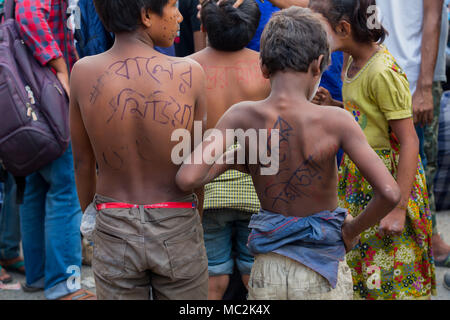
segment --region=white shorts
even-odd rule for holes
[[[353,286],[351,272],[345,260],[339,263],[337,287],[333,290],[327,279],[311,269],[296,261],[281,255],[274,253],[260,254],[255,257],[255,259],[248,284],[248,300],[353,300]]]

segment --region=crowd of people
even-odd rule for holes
[[[443,166],[438,150],[439,124],[443,87],[446,83],[446,53],[449,26],[448,1],[408,0],[408,7],[402,1],[380,0],[143,0],[16,0],[14,13],[24,42],[40,65],[51,67],[69,98],[71,143],[63,155],[27,177],[22,204],[17,203],[18,186],[14,175],[2,169],[3,192],[0,219],[0,283],[12,282],[10,271],[25,274],[24,292],[44,291],[46,299],[71,300],[118,299],[220,300],[229,298],[254,300],[335,299],[429,299],[436,294],[435,266],[450,267],[450,247],[439,232],[435,211],[446,209],[435,190],[436,176]],[[68,284],[74,267],[80,269],[82,263],[93,265],[96,293]],[[95,229],[91,238],[80,232],[84,212],[95,211]],[[450,289],[450,272],[442,281]]]

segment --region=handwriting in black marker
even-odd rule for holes
[[[144,60],[147,66],[150,60],[157,58],[154,56],[150,58],[142,57],[128,58],[124,60],[116,62],[110,65],[108,69],[113,69],[114,73],[119,76],[124,77],[128,80],[136,74],[132,72],[133,68],[137,73],[138,76],[142,76],[143,72],[141,66],[141,64]]]
[[[121,170],[124,164],[124,160],[122,158],[117,152],[113,151],[111,152],[112,156],[107,158],[105,152],[102,153],[102,155],[104,162],[106,165],[114,170]]]
[[[89,100],[91,104],[94,104],[96,101],[101,92],[101,90],[104,86],[104,82],[103,81],[105,76],[109,75],[109,72],[105,72],[97,79],[96,84],[92,87],[92,91],[90,92],[90,96]]]
[[[287,158],[287,155],[285,151],[281,154],[280,152],[282,147],[286,148],[286,143],[287,145],[288,150],[287,152],[289,152],[289,138],[291,135],[291,131],[293,131],[293,129],[288,122],[279,116],[273,127],[273,129],[279,130],[279,136],[280,138],[278,148],[272,151],[275,152],[279,154],[279,163],[283,163]],[[271,131],[268,138],[268,150],[272,150],[271,145]]]
[[[173,69],[173,65],[174,64],[170,63],[170,70],[163,67],[163,66],[159,64],[154,66],[152,73],[154,75],[161,72],[164,72],[168,74],[171,80],[173,80],[174,71]]]
[[[189,65],[189,70],[182,73],[181,72],[180,78],[183,82],[184,83],[180,83],[179,90],[182,94],[186,93],[186,89],[187,90],[185,85],[186,85],[190,88],[192,88],[192,67],[193,66]]]
[[[137,140],[135,140],[138,156],[142,159],[146,161],[151,161],[152,156],[149,154],[151,151],[153,146],[149,138],[145,136],[140,142],[137,138]]]
[[[128,58],[123,60],[117,61],[110,65],[108,69],[113,71],[115,75],[126,78],[128,80],[136,77],[140,77],[146,74],[159,84],[162,84],[161,79],[161,75],[167,75],[170,80],[174,80],[175,76],[174,66],[181,64],[188,64],[188,69],[182,72],[177,79],[179,82],[178,88],[180,93],[186,94],[187,88],[192,88],[192,67],[190,63],[186,61],[182,61],[168,60],[168,64],[163,64],[161,63],[152,65],[151,61],[157,57],[155,56],[149,58],[143,57]],[[94,98],[97,93],[94,89],[93,94],[92,92]]]
[[[141,101],[145,99],[144,95],[130,88],[126,88],[121,91],[117,97],[117,101],[116,102],[117,106],[123,106],[122,111],[121,120],[123,120],[128,106],[130,106],[130,114],[137,114],[144,118],[146,114],[147,109],[141,110],[139,109],[141,105]]]
[[[124,120],[127,115],[131,115],[138,118],[146,119],[149,113],[149,108],[153,109],[152,116],[152,120],[161,124],[171,124],[174,128],[178,124],[183,125],[187,129],[190,123],[192,115],[192,106],[186,104],[182,107],[172,96],[168,96],[162,91],[158,90],[153,92],[147,97],[143,94],[135,90],[129,88],[125,88],[114,98],[110,101],[109,106],[112,112],[106,122],[109,123],[120,110],[120,120]]]
[[[321,168],[313,159],[311,156],[306,160],[285,180],[279,183],[271,184],[265,188],[265,196],[273,200],[272,207],[275,207],[278,201],[282,201],[288,203],[295,200],[300,197],[310,197],[310,196],[305,189],[311,185],[315,178],[321,180],[320,174]],[[288,171],[287,168],[279,171],[278,175],[282,175]]]
[[[183,108],[176,101],[173,97],[170,97],[173,103],[177,105],[177,110],[174,114],[174,119],[178,121],[181,125],[185,124],[185,128],[187,129],[190,123],[191,118],[192,114],[192,106],[185,104]],[[178,113],[181,112],[182,108],[183,110],[183,112],[181,116],[181,119],[177,118]],[[190,112],[189,113],[189,116],[186,122],[185,121],[186,111]],[[175,126],[175,121],[172,121],[172,125]]]

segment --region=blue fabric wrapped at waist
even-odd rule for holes
[[[296,217],[286,217],[280,214],[262,210],[259,213],[252,216],[249,226],[252,230],[248,239],[248,245],[250,252],[254,255],[272,252],[288,257],[306,266],[325,277],[329,282],[333,289],[336,287],[339,261],[343,261],[345,256],[345,248],[342,236],[341,229],[347,213],[347,209],[337,208],[334,212],[326,211],[302,218]]]

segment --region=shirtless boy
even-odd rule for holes
[[[204,92],[205,77],[201,66],[193,60],[168,57],[154,50],[154,46],[168,47],[172,45],[182,18],[177,8],[176,0],[159,1],[153,0],[93,0],[104,26],[116,35],[114,46],[106,53],[82,59],[74,68],[71,80],[70,119],[77,187],[81,206],[84,211],[92,201],[98,211],[94,236],[93,270],[99,299],[150,299],[150,290],[154,299],[206,299],[208,286],[207,258],[203,240],[203,233],[195,196],[192,192],[179,189],[175,183],[175,176],[179,168],[171,160],[171,151],[174,145],[170,138],[173,130],[181,128],[192,130],[194,120],[206,123]]]
[[[234,8],[235,0],[225,0],[218,4],[214,1],[205,1],[201,13],[202,25],[208,36],[208,47],[190,57],[201,64],[206,74],[206,97],[208,109],[207,129],[214,128],[221,116],[233,105],[242,101],[257,101],[267,98],[270,92],[270,82],[263,77],[259,64],[259,53],[245,48],[254,36],[261,16],[256,0],[244,0],[239,8]],[[259,211],[260,204],[250,176],[236,170],[229,170],[205,186],[203,220],[204,236],[208,259],[209,281],[209,289],[208,300],[221,300],[229,284],[230,276],[233,272],[235,261],[243,282],[246,287],[253,262],[253,258],[246,245],[250,230],[248,226],[251,216]],[[236,253],[235,260],[232,254],[233,248]]]
[[[279,169],[275,175],[263,175],[262,165],[248,162],[248,155],[268,141],[246,145],[248,138],[238,136],[239,142],[246,154],[246,166],[215,163],[209,166],[210,160],[224,157],[225,151],[234,142],[227,139],[206,139],[196,148],[205,150],[202,163],[195,152],[188,158],[192,164],[184,163],[177,174],[177,184],[184,190],[191,190],[209,182],[225,170],[233,166],[251,173],[262,208],[259,214],[252,216],[250,226],[252,230],[248,245],[255,258],[249,282],[249,299],[352,299],[353,294],[351,273],[345,262],[345,253],[355,246],[361,232],[379,221],[393,209],[400,200],[400,192],[397,184],[380,159],[369,145],[359,125],[343,110],[331,107],[318,107],[310,102],[316,92],[321,76],[329,61],[330,51],[325,28],[317,16],[308,9],[293,7],[275,13],[266,26],[261,39],[261,61],[263,74],[271,80],[271,94],[266,100],[255,102],[242,102],[231,107],[219,121],[215,128],[226,137],[226,129],[267,130],[279,138],[279,147],[274,150],[279,152]],[[343,149],[360,169],[363,175],[371,184],[376,194],[361,215],[354,219],[337,205],[337,175],[336,154],[339,148]],[[213,154],[209,151],[216,147],[222,149],[223,154]]]

